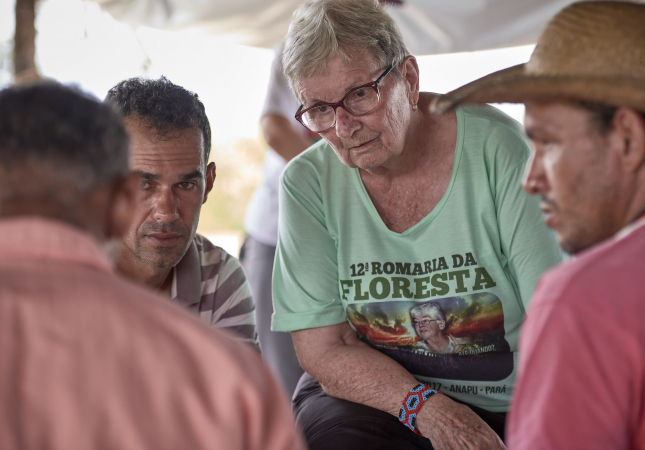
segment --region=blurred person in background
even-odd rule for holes
[[[464,107],[440,117],[429,114],[433,94],[419,92],[419,69],[415,58],[409,54],[394,22],[375,0],[326,0],[304,2],[294,13],[283,55],[284,73],[301,104],[295,115],[305,127],[324,138],[290,162],[281,180],[279,234],[273,282],[275,331],[291,331],[299,360],[305,372],[294,395],[298,418],[311,449],[413,449],[503,449],[504,421],[516,373],[517,339],[526,308],[540,274],[563,259],[553,233],[540,221],[539,201],[521,190],[520,179],[531,150],[519,124],[498,110],[487,106]],[[410,307],[435,300],[444,309],[451,333],[479,344],[471,351],[444,355],[416,349],[418,338],[410,322]]]
[[[525,128],[534,148],[523,179],[525,191],[540,198],[546,224],[555,230],[562,249],[577,256],[540,279],[520,340],[521,363],[518,382],[513,399],[508,430],[508,446],[513,449],[645,449],[645,335],[643,325],[645,314],[645,65],[645,5],[625,2],[581,2],[565,8],[547,25],[528,63],[486,76],[438,99],[435,108],[440,113],[462,102],[523,102],[526,106]]]
[[[134,211],[137,179],[128,174],[128,136],[119,115],[107,105],[75,89],[52,82],[0,90],[0,446],[3,450],[138,449],[240,449],[305,449],[294,427],[289,405],[278,383],[253,350],[218,331],[209,329],[197,319],[144,288],[116,275],[112,262],[102,249],[127,231]]]
[[[244,227],[248,236],[243,247],[243,262],[251,288],[255,305],[257,331],[263,358],[279,377],[288,394],[292,394],[303,372],[297,359],[290,333],[274,332],[270,328],[273,311],[271,282],[277,242],[279,205],[279,179],[288,161],[298,155],[313,143],[312,134],[295,119],[294,112],[299,105],[283,75],[281,62],[283,45],[277,48],[271,68],[269,84],[260,122],[268,148],[265,155],[263,170],[263,180],[251,197],[245,214]]]
[[[162,77],[156,80],[133,78],[120,82],[109,91],[105,101],[115,106],[123,118],[125,126],[130,136],[130,169],[139,176],[138,203],[118,256],[118,268],[121,273],[160,292],[165,296],[198,314],[203,321],[214,327],[229,330],[247,343],[256,343],[254,308],[250,288],[243,269],[237,259],[196,232],[201,209],[213,187],[216,175],[215,163],[209,163],[211,144],[211,129],[204,107],[197,95]]]

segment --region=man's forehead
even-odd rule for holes
[[[190,166],[196,168],[205,165],[203,136],[200,129],[196,127],[188,129],[170,129],[160,133],[157,129],[146,126],[135,120],[126,119],[125,124],[130,137],[130,162],[133,169],[140,169],[144,167],[165,166],[174,166],[181,171]]]
[[[562,100],[558,101],[554,100],[555,101],[534,101],[530,102],[528,101],[524,103],[525,109],[527,115],[538,116],[546,118],[551,118],[557,121],[554,115],[557,114],[568,114],[572,112],[577,112],[582,114],[586,111],[573,101],[568,101]]]
[[[555,133],[559,134],[577,132],[586,130],[589,116],[587,112],[574,104],[570,102],[559,101],[557,102],[525,102],[525,127],[528,134],[539,132]]]

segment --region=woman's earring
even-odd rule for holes
[[[416,102],[412,107],[412,111],[417,111],[418,108]]]

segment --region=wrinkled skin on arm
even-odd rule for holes
[[[323,389],[328,395],[369,406],[389,413],[398,417],[399,409],[403,400],[411,388],[417,385],[418,381],[405,369],[392,359],[372,348],[360,340],[347,322],[341,324],[291,332],[299,361],[303,369],[320,382]],[[417,417],[417,425],[422,435],[430,439],[436,450],[466,449],[473,450],[497,450],[505,448],[499,437],[468,407],[457,403],[442,395],[434,395],[428,399],[421,409]]]

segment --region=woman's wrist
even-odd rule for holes
[[[399,421],[406,426],[416,434],[422,436],[416,424],[418,414],[421,408],[430,397],[440,392],[430,388],[421,382],[409,391],[403,401],[399,411]]]

